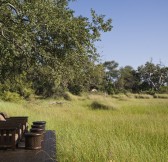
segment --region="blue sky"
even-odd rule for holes
[[[112,18],[112,22],[113,28],[111,32],[106,33],[102,33],[102,41],[96,44],[97,49],[101,56],[102,61],[113,60],[119,63],[119,67],[129,65],[135,68],[143,64],[147,61],[153,60],[153,63],[158,63],[161,61],[164,65],[168,66],[168,0],[95,0],[78,0],[74,2],[71,2],[69,7],[75,11],[75,16],[82,15],[90,18],[90,9],[92,8],[99,14],[104,14],[108,18]]]

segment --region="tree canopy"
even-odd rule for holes
[[[69,8],[68,7],[69,0],[50,0],[42,1],[38,0],[34,1],[30,0],[2,0],[0,3],[0,35],[1,33],[0,42],[0,54],[1,58],[0,63],[0,84],[1,92],[7,91],[16,92],[25,97],[32,91],[39,95],[50,96],[59,91],[63,91],[67,88],[79,83],[83,86],[87,85],[87,88],[89,88],[87,81],[93,73],[93,70],[98,66],[94,64],[99,58],[95,47],[94,42],[100,40],[101,32],[106,32],[112,30],[111,19],[104,21],[105,15],[97,15],[94,10],[91,10],[92,20],[91,22],[87,17],[77,16],[79,17],[74,16],[74,11]]]
[[[160,64],[155,64],[151,62],[147,62],[143,65],[139,66],[136,71],[132,66],[119,67],[119,64],[113,60],[111,61],[100,62],[100,57],[95,46],[95,42],[101,40],[101,33],[111,31],[112,27],[112,19],[106,19],[105,15],[99,15],[91,8],[91,14],[92,20],[83,16],[75,16],[73,10],[69,8],[69,2],[75,0],[46,0],[42,1],[38,0],[1,0],[0,3],[0,96],[9,95],[7,94],[13,93],[26,98],[31,94],[41,95],[41,96],[45,97],[62,95],[65,91],[69,91],[75,94],[79,94],[83,91],[90,91],[93,87],[109,94],[124,92],[132,92],[139,93],[143,91],[149,92],[153,91],[156,92],[168,92],[166,88],[168,85],[168,67],[163,66]]]

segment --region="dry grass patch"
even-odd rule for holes
[[[135,98],[142,99],[152,99],[154,97],[152,95],[144,94],[135,94],[135,96],[134,94]]]
[[[168,99],[168,94],[155,94],[154,97],[155,98]]]

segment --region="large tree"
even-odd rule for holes
[[[30,0],[2,0],[0,3],[0,58],[1,56],[0,65],[0,77],[1,91],[6,90],[17,92],[22,95],[26,95],[24,89],[33,89],[38,94],[49,96],[56,92],[60,88],[65,89],[77,78],[85,78],[89,77],[89,73],[97,61],[98,57],[94,43],[100,39],[101,31],[110,31],[112,27],[111,24],[111,18],[104,22],[104,15],[97,15],[94,10],[91,10],[92,18],[91,23],[86,17],[78,16],[80,17],[75,17],[72,10],[68,8],[68,4],[69,0],[50,0],[44,1],[38,0],[34,1]]]

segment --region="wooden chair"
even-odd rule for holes
[[[0,148],[6,148],[11,147],[9,148],[15,149],[18,144],[23,138],[25,133],[28,132],[28,118],[27,116],[23,117],[22,116],[14,117],[5,117],[1,112],[0,115]]]
[[[10,121],[17,122],[21,123],[23,128],[22,127],[22,131],[25,132],[23,133],[28,132],[28,117],[26,116],[16,116],[8,117],[6,113],[0,112],[0,121]]]
[[[20,123],[21,123],[22,127],[21,127],[23,134],[27,132],[28,132],[28,117],[26,116],[22,117],[24,116],[20,117],[18,116],[17,118],[16,116],[14,117],[5,118],[6,120],[7,121],[17,123],[15,122]]]
[[[21,131],[21,127],[22,127],[21,123],[17,123],[16,121],[16,123],[5,121],[0,121],[0,148],[10,148],[15,149],[18,144],[22,138],[23,135]]]

